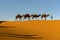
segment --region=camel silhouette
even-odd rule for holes
[[[19,17],[19,21],[23,19],[22,18],[23,16],[19,14],[17,14],[15,19],[17,20]]]
[[[41,17],[42,19],[45,18],[45,21],[47,17],[51,15],[48,14],[42,14]]]
[[[22,16],[25,21],[27,17],[29,21],[31,16],[33,20],[35,18],[38,19],[36,18],[41,17],[42,20],[44,17],[45,21],[47,17],[50,16],[51,16],[51,21],[53,18],[54,17],[49,14],[31,14],[31,15],[27,13],[27,14],[22,15],[18,14],[17,14],[15,18],[16,20],[19,19],[19,21],[22,20]]]
[[[32,14],[31,17],[32,15],[32,19],[37,18],[41,16],[41,14],[37,15],[39,14]]]
[[[27,17],[29,21],[31,16],[30,14],[25,14],[26,15],[23,15],[25,21]]]

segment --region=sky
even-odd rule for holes
[[[32,14],[36,14],[34,13],[38,14],[42,14],[44,13],[48,14],[53,15],[53,19],[56,20],[60,20],[60,0],[0,0],[0,20],[14,20],[16,15],[19,14],[21,14],[22,15],[27,13]],[[50,19],[50,18],[51,17],[47,18]]]

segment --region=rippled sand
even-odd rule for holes
[[[60,20],[45,20],[47,21],[43,20],[33,20],[29,21],[21,21],[19,22],[15,21],[11,21],[0,23],[0,40],[60,40]]]

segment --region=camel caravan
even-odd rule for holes
[[[47,14],[33,14],[29,15],[31,14],[27,14],[21,15],[22,14],[17,14],[15,18],[15,20],[16,20],[21,21],[23,17],[23,20],[29,19],[28,20],[36,18],[34,19],[36,19],[40,17],[43,21],[43,17],[45,21],[49,15],[50,16],[52,21],[53,17],[54,16]],[[18,20],[18,19],[19,19],[20,20]]]

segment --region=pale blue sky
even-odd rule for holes
[[[24,14],[28,13],[32,14],[37,13],[38,14],[47,13],[48,15],[48,13],[53,15],[54,19],[60,19],[60,0],[0,0],[0,20],[14,20],[14,19],[17,13],[18,14]],[[50,19],[50,18],[49,17],[49,19]]]

